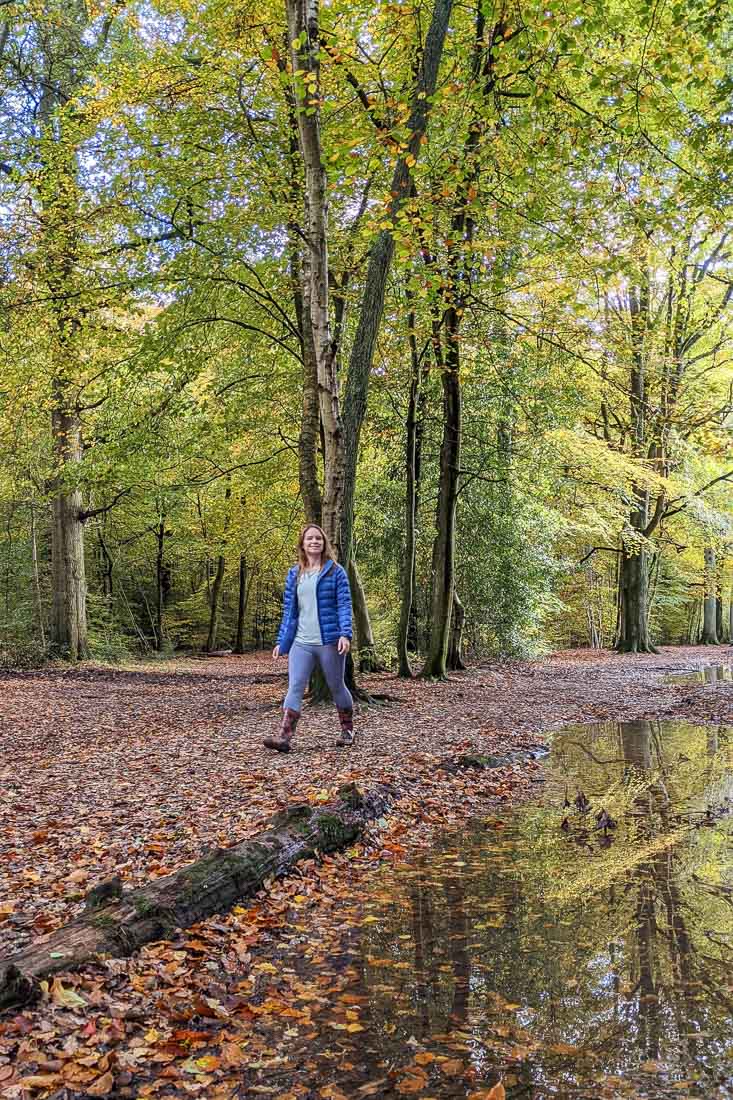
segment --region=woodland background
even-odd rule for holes
[[[733,20],[728,4],[698,0],[496,0],[363,4],[358,0],[264,2],[0,0],[0,664],[35,663],[49,656],[113,658],[195,648],[244,650],[273,643],[283,580],[303,518],[323,521],[353,573],[361,664],[395,661],[440,676],[468,646],[476,654],[528,654],[571,644],[645,650],[656,644],[730,640],[733,614],[731,141]]]

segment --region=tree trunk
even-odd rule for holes
[[[164,557],[166,532],[165,525],[166,517],[162,516],[156,530],[156,614],[154,626],[155,630],[155,647],[158,652],[163,650],[165,638],[164,614],[166,602],[170,589],[170,572]]]
[[[322,524],[322,502],[318,471],[318,447],[321,436],[318,379],[318,369],[311,325],[304,312],[303,289],[303,259],[299,225],[294,222],[288,225],[290,248],[290,270],[293,298],[300,342],[303,377],[302,413],[298,444],[299,485],[306,523]],[[295,97],[290,88],[286,88],[289,128],[290,200],[294,211],[302,201],[302,186],[298,164],[299,150],[298,124]],[[281,58],[280,64],[283,72],[287,71],[285,59]]]
[[[324,482],[322,498],[322,526],[335,546],[339,546],[344,484],[344,443],[338,382],[336,348],[332,339],[329,309],[328,208],[327,182],[322,153],[320,125],[320,55],[321,47],[317,0],[286,0],[288,31],[291,44],[293,72],[300,74],[293,82],[299,143],[305,174],[304,201],[305,246],[302,252],[301,281],[303,308],[304,349],[309,349],[308,336],[310,332],[315,360],[321,425],[324,443]],[[348,555],[342,554],[342,559],[348,562]]]
[[[461,178],[454,197],[443,286],[444,307],[442,325],[434,326],[433,343],[437,363],[443,332],[445,351],[441,374],[443,391],[443,436],[441,445],[438,499],[432,569],[431,626],[430,644],[422,676],[443,678],[446,673],[454,595],[456,515],[460,469],[462,422],[462,405],[460,371],[460,327],[472,281],[474,262],[472,247],[475,225],[471,206],[477,197],[482,166],[481,149],[490,117],[488,109],[494,89],[495,78],[493,68],[495,42],[504,40],[505,28],[500,16],[487,34],[483,5],[478,1],[476,11],[475,36],[471,64],[471,80],[480,99],[475,99],[461,153]]]
[[[31,502],[31,551],[33,580],[39,631],[42,651],[46,649],[46,639],[42,598],[40,580],[38,558],[35,506]]]
[[[649,576],[649,553],[643,549],[634,554],[629,553],[626,547],[622,547],[620,558],[619,583],[620,593],[620,629],[617,649],[622,652],[644,653],[657,651],[651,642],[649,631],[648,610]]]
[[[454,587],[453,596],[453,603],[451,619],[451,625],[447,661],[447,668],[450,672],[467,668],[462,659],[462,645],[465,620],[465,610]]]
[[[419,465],[418,444],[423,374],[418,353],[415,329],[416,319],[414,309],[410,309],[408,318],[411,376],[406,424],[405,457],[406,486],[405,491],[405,546],[402,570],[401,604],[397,646],[398,656],[398,676],[411,679],[412,673],[408,655],[411,623],[415,628],[414,601],[416,573],[416,541],[419,486]]]
[[[230,848],[220,848],[175,873],[156,880],[138,889],[123,892],[114,902],[92,910],[47,936],[44,941],[0,962],[0,1008],[29,1001],[37,992],[39,982],[59,971],[75,970],[100,955],[125,956],[151,941],[170,937],[175,931],[227,910],[235,903],[254,894],[266,880],[286,876],[299,861],[319,853],[333,852],[352,844],[370,820],[381,817],[393,801],[394,791],[382,785],[363,796],[352,783],[339,789],[339,801],[326,807],[295,806],[275,816],[266,830]]]
[[[244,646],[244,628],[245,616],[249,593],[247,571],[247,563],[244,555],[240,555],[239,568],[239,585],[238,604],[237,627],[234,653],[242,655],[245,651]]]
[[[717,618],[717,571],[715,550],[711,547],[704,547],[704,564],[705,568],[704,583],[703,626],[701,644],[706,645],[718,645]]]
[[[216,649],[220,606],[220,597],[224,579],[226,564],[225,556],[220,554],[217,561],[217,569],[211,592],[209,627],[206,645],[206,652],[211,653]]]
[[[102,587],[104,595],[111,600],[114,593],[114,584],[113,577],[114,563],[108,549],[101,530],[100,529],[98,536],[100,551],[103,563],[102,574]]]
[[[54,461],[57,474],[52,483],[52,526],[51,530],[52,584],[53,595],[50,639],[51,649],[74,662],[88,656],[84,538],[81,491],[68,483],[82,458],[81,427],[78,416],[67,404],[67,387],[57,380],[53,387],[55,404],[51,415]]]
[[[348,560],[352,545],[354,500],[360,433],[366,413],[369,384],[375,347],[383,313],[386,285],[394,250],[394,241],[391,229],[383,229],[375,238],[371,247],[358,320],[350,357],[344,398],[345,461],[342,529],[340,540],[342,560]],[[389,191],[390,202],[385,216],[394,222],[412,188],[411,167],[420,155],[425,134],[452,9],[453,0],[436,0],[412,94],[411,113],[406,126],[405,148],[395,167]]]
[[[454,306],[446,311],[447,347],[442,375],[444,425],[440,456],[440,467],[436,521],[436,534],[433,548],[430,646],[422,672],[425,677],[444,678],[447,670],[447,659],[454,592],[456,513],[460,461],[462,418],[459,368],[458,317]]]
[[[354,616],[355,636],[359,670],[363,672],[371,672],[382,671],[383,667],[379,662],[376,656],[376,650],[374,637],[368,610],[365,592],[353,555],[349,562],[348,571],[351,590]]]

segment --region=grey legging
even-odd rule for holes
[[[336,645],[317,645],[303,644],[294,642],[289,652],[288,663],[289,687],[283,706],[300,713],[304,693],[316,664],[320,665],[336,706],[340,709],[353,710],[353,699],[344,682],[345,656],[339,654]]]

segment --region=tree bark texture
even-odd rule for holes
[[[703,621],[701,644],[706,645],[711,644],[716,646],[719,642],[717,621],[717,575],[716,554],[713,547],[704,547],[704,588]]]
[[[465,610],[454,587],[453,596],[453,604],[451,618],[451,625],[447,661],[447,670],[452,671],[462,670],[466,668],[462,658],[463,633],[465,621]]]
[[[54,472],[51,482],[52,502],[51,546],[52,570],[52,609],[50,629],[50,648],[73,661],[88,655],[84,531],[81,490],[76,483],[82,458],[82,429],[78,390],[78,372],[84,311],[77,294],[79,195],[77,175],[77,148],[79,140],[72,121],[61,113],[85,77],[83,35],[88,22],[85,6],[75,2],[69,4],[67,20],[43,43],[43,72],[38,76],[39,96],[40,169],[37,190],[42,242],[39,275],[49,290],[55,332],[51,351],[52,385],[51,429]]]
[[[219,555],[217,561],[217,568],[211,591],[209,625],[206,647],[206,651],[211,654],[216,648],[220,608],[220,600],[226,566],[226,559],[224,555]]]
[[[46,637],[44,619],[44,613],[39,570],[35,505],[31,502],[31,557],[35,599],[41,645],[42,650],[46,650]]]
[[[366,599],[366,595],[356,562],[352,556],[349,561],[348,572],[352,596],[356,642],[359,670],[363,672],[374,672],[383,670],[383,666],[379,662],[376,655],[376,646]]]
[[[477,195],[481,171],[481,148],[488,124],[486,107],[494,90],[493,51],[494,41],[503,39],[504,27],[499,19],[487,37],[483,9],[479,3],[476,17],[475,38],[472,62],[472,80],[481,96],[481,109],[476,105],[471,114],[462,150],[463,177],[454,197],[443,292],[445,305],[441,325],[434,328],[433,346],[440,366],[443,392],[443,422],[435,538],[433,547],[430,645],[422,672],[422,676],[442,678],[446,675],[454,594],[455,570],[456,514],[460,470],[462,423],[462,401],[460,375],[460,328],[465,306],[465,299],[471,285],[473,261],[470,248],[476,227],[469,207]],[[440,340],[444,334],[444,353],[440,363]]]
[[[0,962],[0,1008],[29,1001],[37,994],[39,982],[60,971],[75,970],[100,955],[127,956],[148,942],[169,937],[178,928],[188,927],[254,894],[267,879],[284,877],[298,862],[320,852],[332,852],[351,845],[371,820],[381,817],[390,806],[396,791],[381,785],[363,796],[353,784],[341,788],[337,804],[315,808],[309,805],[295,806],[274,817],[266,830],[230,848],[218,849],[179,871],[133,891],[124,892],[119,900],[83,915],[43,940]]]
[[[421,675],[440,679],[446,675],[451,616],[454,594],[456,514],[461,448],[462,418],[461,390],[459,377],[460,355],[458,336],[458,318],[456,308],[452,305],[446,312],[447,347],[442,374],[443,398],[443,436],[440,453],[440,468],[436,517],[436,533],[433,548],[430,646]]]
[[[170,570],[165,560],[166,518],[163,514],[156,529],[156,572],[155,647],[159,652],[163,649],[165,641],[165,608],[171,585]]]
[[[347,560],[352,549],[354,501],[360,433],[366,413],[370,377],[377,338],[382,318],[386,286],[394,250],[394,239],[390,228],[379,232],[371,246],[357,325],[350,357],[344,398],[345,461],[342,531],[340,541],[343,560]],[[407,147],[396,164],[390,187],[391,200],[386,216],[394,220],[412,190],[412,168],[420,154],[427,125],[452,10],[453,0],[436,0],[412,94],[410,118],[407,123]]]
[[[642,549],[633,554],[623,547],[620,556],[619,584],[620,588],[620,632],[617,647],[621,652],[645,653],[657,652],[650,639],[648,610],[649,588],[649,553]]]
[[[305,244],[301,269],[303,310],[304,350],[308,348],[308,329],[311,335],[317,375],[320,420],[324,444],[324,480],[322,498],[322,525],[334,545],[339,546],[344,484],[344,447],[335,344],[332,338],[329,308],[328,210],[327,181],[323,161],[320,126],[320,40],[318,0],[286,0],[289,38],[292,45],[293,72],[301,75],[293,76],[299,144],[304,168],[304,228]]]
[[[410,638],[411,630],[415,633],[415,617],[414,612],[416,576],[417,527],[419,492],[421,447],[425,405],[424,397],[428,368],[428,360],[421,366],[415,331],[416,318],[414,309],[410,309],[408,320],[411,375],[406,424],[405,447],[405,545],[402,572],[401,601],[397,646],[398,656],[398,676],[410,679],[412,673],[408,655],[411,641],[414,652],[416,638]]]
[[[244,626],[246,609],[249,595],[248,576],[248,572],[246,559],[244,555],[240,555],[239,570],[238,604],[237,625],[234,653],[241,654],[245,653],[244,646]]]
[[[82,659],[88,655],[84,529],[81,490],[68,483],[82,458],[81,427],[78,415],[67,401],[68,388],[57,379],[54,388],[54,407],[51,415],[54,462],[57,474],[52,483],[52,517],[51,540],[52,576],[52,612],[50,634],[51,647],[57,653],[73,661]]]
[[[322,501],[318,470],[318,451],[321,434],[318,371],[312,327],[305,315],[303,295],[303,265],[302,244],[297,223],[293,222],[288,225],[290,256],[290,276],[300,344],[303,371],[301,420],[298,444],[299,485],[306,523],[322,524]],[[302,204],[303,187],[299,165],[299,135],[295,95],[290,88],[286,88],[289,129],[290,200],[294,211]],[[281,59],[281,66],[285,71],[285,62]]]

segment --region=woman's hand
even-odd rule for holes
[[[276,659],[280,657],[280,649],[279,645],[276,645],[273,650],[272,653],[272,659]]]
[[[344,636],[341,636],[338,641],[337,648],[339,655],[345,655],[349,653],[350,647],[350,640]]]

